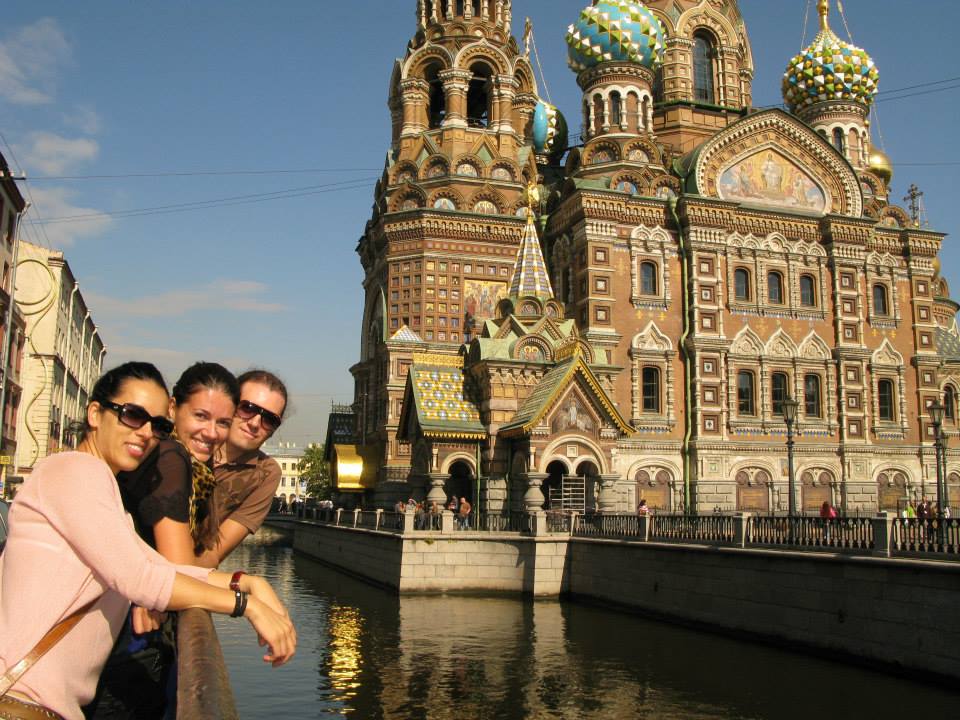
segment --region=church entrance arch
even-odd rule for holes
[[[561,500],[563,481],[564,476],[569,475],[569,469],[565,463],[559,460],[554,460],[548,464],[546,471],[548,475],[547,479],[543,482],[542,489],[545,500],[545,509],[559,509],[561,506]]]
[[[598,505],[600,474],[599,470],[594,462],[588,460],[578,463],[575,472],[578,480],[571,484],[572,493],[565,493],[573,510],[590,512],[597,511]],[[583,492],[582,503],[576,495],[579,487],[579,478],[583,479]]]
[[[833,505],[832,492],[833,475],[826,470],[813,469],[804,471],[801,475],[801,501],[802,513],[814,514],[819,512],[824,502]]]
[[[445,491],[448,502],[451,495],[459,498],[466,498],[473,505],[476,501],[474,495],[474,481],[472,469],[466,462],[458,460],[451,465],[449,469],[449,476],[445,484]]]

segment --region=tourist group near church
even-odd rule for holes
[[[748,30],[735,0],[595,0],[568,27],[568,63],[583,94],[579,118],[569,121],[540,95],[531,19],[519,41],[512,33],[514,4],[508,0],[418,0],[415,33],[391,73],[387,103],[393,125],[384,172],[374,191],[374,208],[357,249],[364,272],[360,358],[353,368],[354,402],[331,413],[326,446],[339,504],[389,508],[400,500],[442,504],[451,496],[470,498],[483,513],[555,508],[631,512],[642,502],[656,511],[819,512],[825,503],[846,513],[904,510],[908,504],[960,494],[960,463],[934,449],[956,433],[960,354],[954,304],[938,266],[942,237],[889,197],[893,167],[871,136],[870,115],[881,75],[867,52],[841,39],[831,28],[832,4],[819,0],[820,31],[807,49],[784,60],[783,108],[753,108],[754,62]]]

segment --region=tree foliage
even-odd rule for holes
[[[297,465],[301,480],[306,480],[306,492],[308,496],[321,500],[330,499],[332,489],[331,485],[329,464],[325,459],[325,444],[312,444],[306,448],[303,456]]]

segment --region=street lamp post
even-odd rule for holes
[[[933,429],[936,464],[937,494],[938,509],[937,516],[939,530],[938,534],[942,543],[943,533],[944,494],[943,489],[944,484],[943,459],[943,447],[942,424],[946,408],[937,400],[928,407],[928,411]]]
[[[787,435],[788,483],[788,529],[789,539],[792,545],[794,533],[794,519],[796,512],[795,478],[794,463],[794,438],[793,427],[796,420],[799,402],[788,396],[783,402],[783,414],[786,425]]]

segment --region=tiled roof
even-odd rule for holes
[[[420,336],[406,325],[404,324],[390,339],[391,341],[396,342],[418,343],[422,343],[424,342]]]
[[[939,327],[936,330],[935,341],[938,354],[946,358],[960,361],[960,339],[954,333]]]
[[[528,296],[532,296],[546,300],[552,298],[553,294],[535,225],[533,216],[531,212],[528,219],[518,253],[510,286],[510,296],[514,298]]]
[[[475,404],[466,396],[465,383],[462,368],[449,366],[433,365],[419,365],[415,363],[410,369],[410,381],[419,424],[424,434],[429,436],[482,437],[486,435],[485,429],[480,420],[479,412]]]

